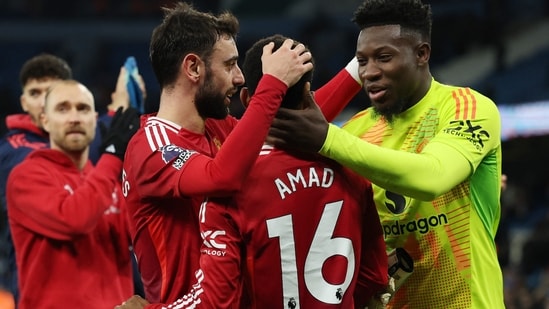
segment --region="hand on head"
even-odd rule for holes
[[[307,72],[313,69],[313,65],[311,61],[312,57],[310,52],[306,51],[306,47],[302,44],[298,44],[292,48],[293,43],[293,39],[287,39],[280,48],[273,52],[274,44],[272,42],[264,46],[263,50],[263,54],[261,58],[262,62],[262,67],[263,73],[272,75],[282,81],[289,87],[293,85]]]

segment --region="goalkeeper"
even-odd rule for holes
[[[435,80],[428,69],[431,52],[431,8],[417,0],[366,0],[355,13],[354,20],[361,30],[357,42],[356,55],[359,65],[354,72],[362,83],[371,103],[370,107],[358,113],[341,128],[329,124],[315,106],[305,110],[295,111],[282,109],[272,125],[271,140],[277,147],[292,147],[317,152],[353,169],[372,181],[376,205],[384,231],[387,250],[403,247],[414,259],[414,270],[389,302],[389,308],[503,308],[503,282],[494,240],[500,217],[501,152],[499,111],[489,98],[469,88],[446,85]]]

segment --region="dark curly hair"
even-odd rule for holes
[[[247,87],[250,95],[254,93],[263,74],[261,57],[263,52],[263,47],[270,42],[274,42],[274,46],[273,51],[276,51],[283,43],[288,38],[281,35],[277,34],[259,40],[250,47],[246,53],[245,56],[242,67],[243,74],[245,77]],[[287,90],[286,94],[281,104],[282,107],[296,109],[302,101],[303,89],[306,82],[312,82],[313,70],[311,70],[304,74],[298,82]],[[294,41],[293,47],[301,42]],[[311,62],[315,63],[312,59]]]
[[[34,79],[40,80],[46,78],[52,78],[64,80],[72,78],[72,71],[67,62],[63,59],[51,54],[43,53],[33,57],[25,62],[20,70],[19,79],[22,88],[26,85],[29,80]]]
[[[424,4],[419,0],[365,0],[358,8],[355,12],[352,21],[362,29],[373,26],[388,25],[392,24],[399,25],[404,28],[421,34],[422,38],[430,43],[431,39],[432,13],[430,5]]]
[[[182,2],[178,2],[174,8],[163,8],[165,15],[163,22],[154,29],[152,34],[149,51],[152,66],[157,79],[161,87],[165,87],[174,83],[177,77],[182,60],[188,53],[194,53],[199,56],[207,63],[213,51],[213,47],[220,37],[225,36],[235,39],[239,29],[239,23],[237,18],[229,12],[225,12],[218,15],[201,12],[193,8],[192,4]]]

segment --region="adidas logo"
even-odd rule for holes
[[[115,153],[116,151],[115,146],[113,144],[109,145],[109,146],[105,148],[105,151],[111,153]]]

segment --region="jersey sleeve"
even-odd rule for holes
[[[441,101],[440,118],[440,126],[436,134],[419,153],[413,153],[383,148],[366,142],[331,124],[328,130],[328,134],[320,153],[333,159],[363,175],[374,183],[388,190],[422,200],[432,200],[459,184],[472,174],[487,154],[499,147],[501,130],[500,117],[496,105],[489,99],[469,89],[458,89],[457,91],[464,91],[474,99],[474,104],[456,104],[453,97],[449,97],[447,102]]]
[[[201,212],[200,230],[204,241],[201,248],[200,269],[195,272],[196,281],[189,293],[176,300],[171,306],[164,304],[152,304],[145,307],[149,309],[172,308],[205,308],[218,309],[239,308],[242,292],[242,282],[241,273],[242,269],[241,256],[244,245],[238,229],[232,218],[231,210],[236,211],[233,207],[228,208],[222,203],[209,201]]]
[[[463,92],[467,94],[475,100],[475,104],[461,104],[458,108],[450,104],[451,109],[447,111],[442,111],[446,114],[444,126],[441,131],[429,143],[443,143],[453,148],[464,156],[470,164],[474,171],[488,153],[501,145],[501,123],[499,111],[496,106],[491,100],[468,88],[462,88],[453,92]]]
[[[321,154],[337,161],[341,164],[350,168],[385,189],[414,198],[430,201],[448,191],[471,174],[473,168],[471,164],[462,153],[444,143],[430,142],[419,154],[384,148],[368,143],[336,126],[330,123],[326,140],[320,151]]]
[[[197,195],[220,196],[225,196],[239,190],[246,176],[249,172],[262,146],[271,123],[286,92],[287,86],[276,78],[270,75],[263,75],[247,109],[241,119],[227,138],[215,158],[199,153],[192,149],[183,149],[175,145],[177,154],[167,158],[166,154],[161,151],[155,151],[144,157],[140,154],[125,157],[131,161],[125,164],[145,167],[135,174],[140,195],[149,197],[154,196],[193,196]]]
[[[320,88],[314,92],[315,100],[321,109],[328,122],[333,121],[337,116],[357,94],[361,88],[361,84],[358,78],[358,64],[355,56],[346,67],[336,74],[333,78]]]
[[[16,218],[17,223],[34,232],[49,238],[61,240],[69,240],[92,231],[107,208],[112,204],[114,188],[118,183],[118,179],[121,168],[121,161],[113,155],[103,155],[94,171],[87,175],[83,183],[76,188],[71,188],[56,180],[56,176],[52,176],[51,167],[27,161],[16,167],[9,176],[8,189],[8,206],[12,218]]]

